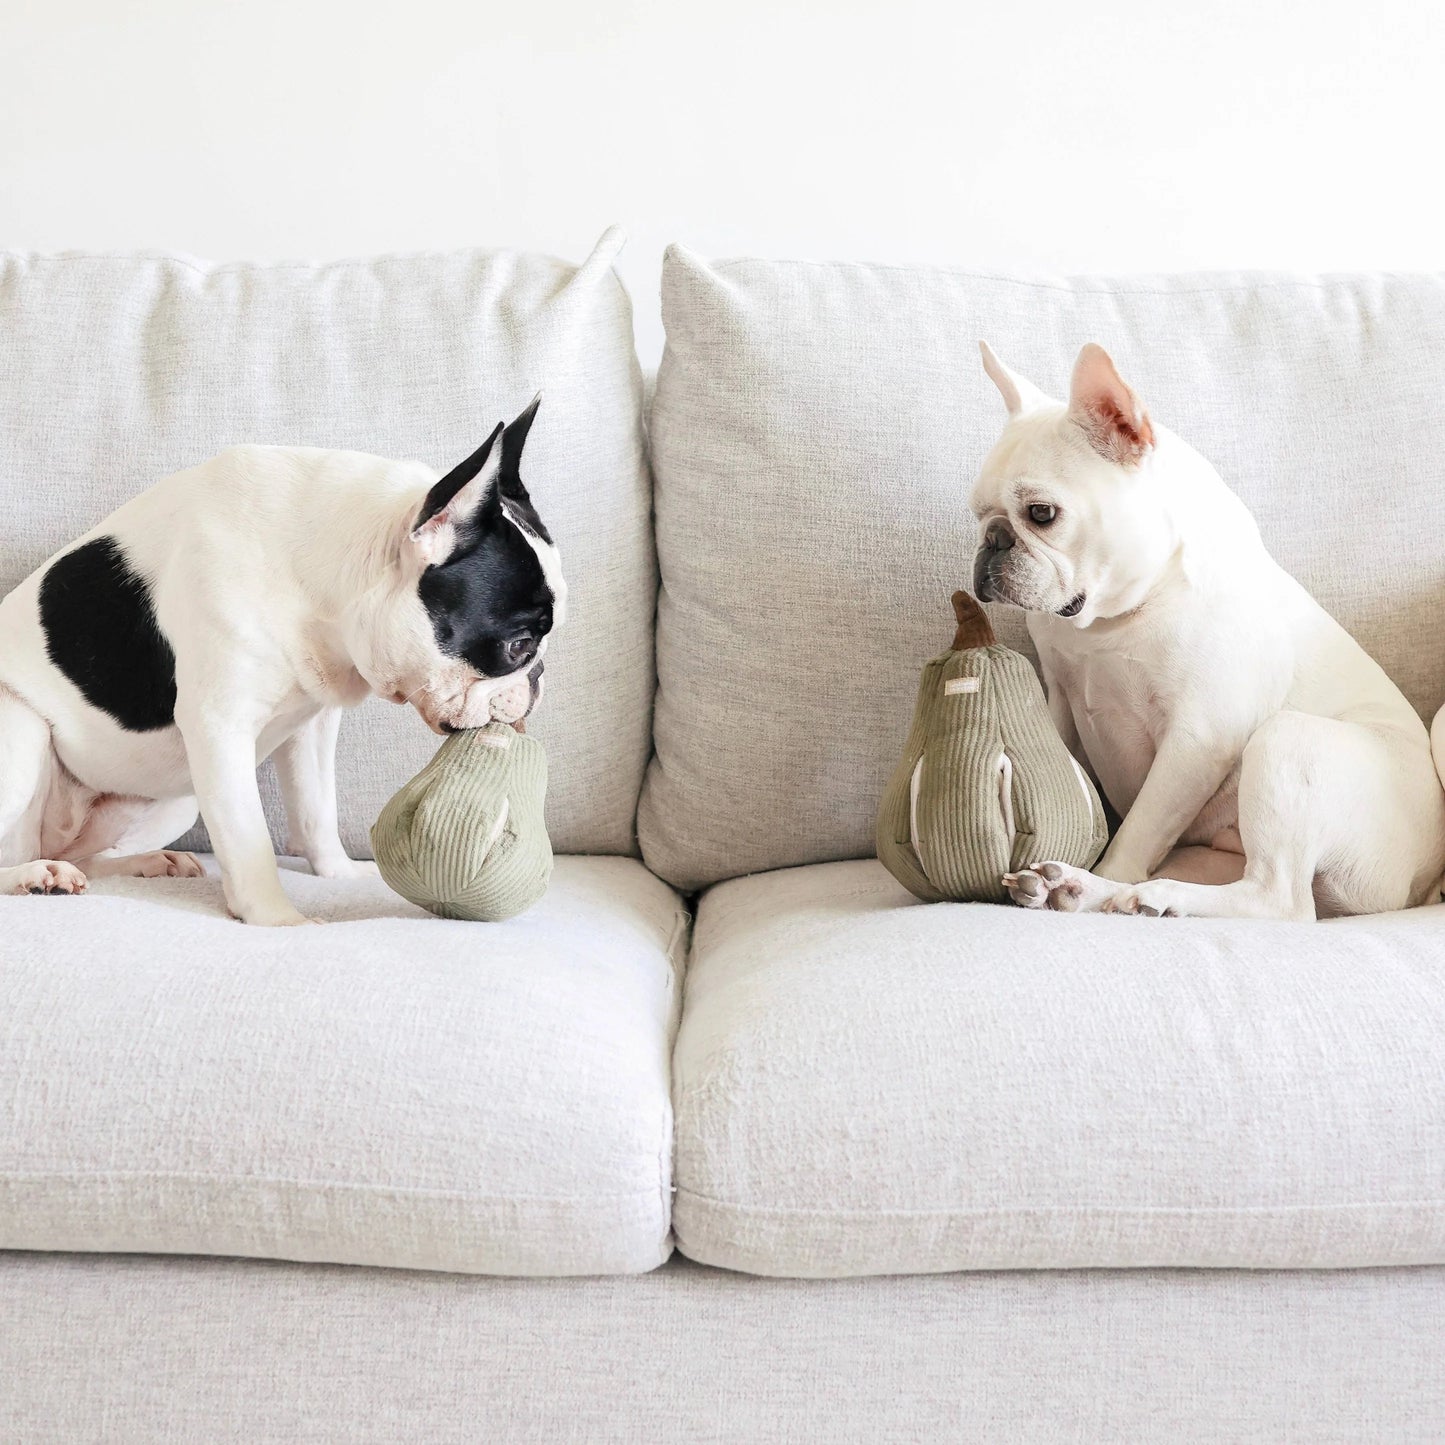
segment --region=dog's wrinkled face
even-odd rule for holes
[[[983,463],[970,503],[980,525],[974,568],[975,596],[1073,620],[1081,626],[1136,605],[1160,561],[1162,499],[1148,474],[1155,438],[1147,412],[1100,347],[1085,345],[1075,366],[1069,403],[1054,402],[1007,368],[983,345],[984,367],[1001,392],[1010,415],[1002,436]]]
[[[558,553],[522,482],[519,461],[538,406],[535,400],[513,423],[497,427],[478,451],[431,487],[402,546],[401,593],[390,606],[386,638],[374,650],[386,660],[374,670],[386,681],[374,685],[393,701],[412,703],[432,729],[441,733],[481,726],[490,719],[492,699],[506,693],[509,717],[519,694],[529,699],[521,717],[534,706],[542,691],[542,662],[552,630],[563,620],[566,593]]]

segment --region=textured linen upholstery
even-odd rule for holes
[[[559,859],[546,897],[520,919],[489,925],[443,922],[403,902],[376,880],[329,882],[287,870],[282,878],[297,906],[327,927],[272,930],[242,927],[226,918],[218,879],[96,881],[85,898],[0,898],[0,1102],[0,1248],[218,1253],[520,1275],[647,1271],[669,1255],[670,1130],[669,1067],[684,920],[675,895],[632,859]]]
[[[1040,914],[992,905],[918,904],[873,861],[808,867],[719,885],[701,900],[675,1062],[677,1247],[700,1262],[766,1274],[812,1277],[964,1269],[1179,1265],[1301,1268],[1445,1262],[1445,907],[1317,925]]]
[[[623,238],[614,230],[581,267],[510,251],[404,256],[320,265],[216,265],[167,256],[0,255],[0,595],[150,482],[239,442],[319,445],[418,459],[445,470],[473,451],[497,420],[514,415],[540,387],[545,401],[527,446],[524,477],[560,547],[570,589],[569,619],[548,651],[548,695],[534,726],[552,756],[549,826],[559,852],[635,853],[635,804],[650,746],[655,578],[648,478],[629,300],[610,266]],[[386,799],[431,756],[437,742],[412,711],[373,700],[347,715],[337,762],[343,837],[354,856],[369,856],[368,830]],[[269,767],[265,792],[278,846],[286,843]]]
[[[1272,551],[1373,654],[1424,714],[1445,694],[1445,628],[1440,625],[1445,529],[1435,524],[1445,483],[1445,277],[1224,275],[1031,282],[933,269],[738,260],[711,264],[677,246],[666,257],[662,289],[667,338],[651,423],[660,569],[656,746],[638,816],[645,859],[658,874],[685,888],[764,869],[870,855],[876,803],[904,742],[919,668],[936,650],[938,600],[970,579],[975,530],[965,502],[978,466],[1002,426],[1004,406],[979,365],[978,338],[1051,394],[1063,393],[1078,346],[1091,338],[1106,345],[1157,417],[1203,451],[1253,510]],[[1001,642],[1026,647],[1019,613],[994,609]]]
[[[0,1255],[0,1335],[0,1438],[37,1445],[107,1442],[536,1442],[601,1445],[653,1442],[917,1445],[921,1442],[1231,1445],[1437,1445],[1445,1432],[1445,1269],[1278,1273],[1229,1271],[1040,1272],[783,1283],[698,1268],[678,1259],[643,1278],[521,1281],[237,1261]]]

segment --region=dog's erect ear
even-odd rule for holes
[[[1108,353],[1095,343],[1088,343],[1080,350],[1072,375],[1068,416],[1083,429],[1092,448],[1107,460],[1126,467],[1136,466],[1154,445],[1154,432],[1146,409],[1138,396],[1121,377]]]
[[[527,438],[542,400],[542,395],[539,391],[524,410],[511,422],[506,425],[503,432],[502,451],[503,485],[505,489],[509,482],[520,486],[519,466]]]
[[[531,500],[520,474],[520,463],[526,441],[542,399],[540,391],[519,416],[506,426],[502,436],[501,455],[500,490],[504,502],[522,523],[546,542],[551,543],[552,539]]]
[[[998,388],[1011,418],[1047,403],[1049,399],[1030,382],[1004,365],[985,341],[980,340],[979,345],[985,371]]]
[[[413,524],[411,538],[426,566],[441,565],[455,552],[465,533],[479,526],[491,515],[501,515],[500,483],[503,448],[496,444],[504,431],[500,421],[482,446],[431,488]]]

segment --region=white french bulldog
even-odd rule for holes
[[[340,710],[373,694],[414,707],[438,733],[523,717],[537,700],[548,636],[563,617],[565,594],[558,554],[521,481],[520,460],[538,400],[444,478],[423,464],[318,448],[238,447],[159,482],[49,561],[0,602],[0,892],[81,892],[90,876],[193,876],[201,871],[194,857],[164,849],[202,814],[220,862],[229,910],[248,924],[307,923],[283,892],[257,785],[257,762],[274,755],[294,848],[322,877],[344,876],[373,868],[349,860],[339,839],[334,764]]]
[[[977,596],[1027,608],[1054,721],[1070,748],[1091,767],[1122,823],[1094,873],[1045,860],[1004,880],[1016,902],[1028,907],[1170,915],[1301,919],[1389,910],[1436,900],[1445,864],[1445,798],[1422,722],[1385,673],[1266,551],[1252,516],[1202,456],[1155,422],[1100,346],[1089,344],[1078,354],[1068,404],[1052,401],[982,348],[985,368],[1004,398],[1009,420],[982,467],[970,501],[981,528],[974,578]]]

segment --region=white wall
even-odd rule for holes
[[[646,359],[660,351],[655,282],[661,247],[675,237],[704,252],[946,262],[991,268],[1113,271],[1232,266],[1438,268],[1445,264],[1445,7],[1427,0],[1194,0],[1042,0],[971,5],[909,0],[695,3],[690,0],[511,0],[205,0],[0,0],[0,245],[49,249],[163,247],[216,257],[326,256],[471,244],[532,246],[579,258],[608,221],[622,221],[633,237],[622,268],[635,297]]]

